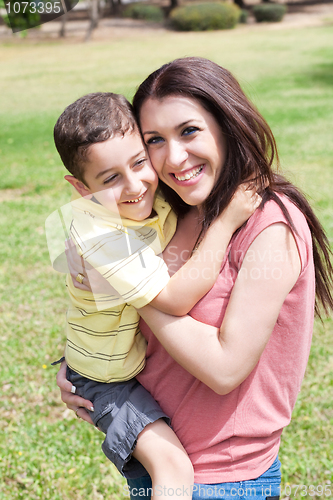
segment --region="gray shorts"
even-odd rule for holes
[[[149,424],[161,418],[170,425],[170,420],[147,390],[135,379],[124,382],[110,383],[104,383],[93,381],[84,377],[67,367],[67,378],[76,388],[76,394],[91,401],[94,406],[94,412],[90,412],[90,416],[97,427],[106,434],[102,449],[107,457],[125,478],[134,479],[147,474],[145,468],[131,455],[135,446],[139,433]]]

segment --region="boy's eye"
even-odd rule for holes
[[[146,144],[149,145],[157,144],[163,141],[163,138],[159,136],[154,136],[156,137],[152,137],[147,140]]]
[[[144,165],[146,163],[147,159],[148,158],[141,158],[141,159],[136,161],[134,165],[134,167],[140,166],[139,167]]]
[[[190,126],[190,127],[185,128],[181,134],[185,136],[190,135],[198,131],[199,130],[198,128],[194,126]]]
[[[117,178],[117,175],[115,175],[117,174],[113,175],[104,180],[103,184],[107,184],[113,181]]]

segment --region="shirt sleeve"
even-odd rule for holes
[[[137,308],[143,307],[152,301],[162,290],[170,279],[167,267],[162,258],[157,256],[152,248],[146,243],[146,239],[138,232],[132,229],[119,226],[110,231],[103,231],[99,234],[85,239],[80,236],[74,222],[71,232],[73,237],[80,248],[82,257],[105,278],[123,299],[125,303],[132,305]]]
[[[250,218],[247,223],[234,238],[230,254],[231,261],[235,263],[236,267],[240,269],[248,249],[258,235],[270,225],[281,222],[287,225],[291,230],[295,239],[299,254],[301,263],[301,273],[307,267],[308,263],[312,261],[312,252],[308,252],[311,247],[311,236],[309,228],[303,213],[289,200],[285,197],[279,197],[287,210],[292,221],[296,231],[291,227],[280,207],[273,199],[266,203],[263,209],[258,209]],[[283,257],[274,253],[274,249],[266,249],[265,252],[269,252],[270,259],[280,259]]]

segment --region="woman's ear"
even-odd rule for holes
[[[91,192],[88,187],[86,187],[84,183],[80,181],[76,178],[75,177],[70,175],[66,175],[64,178],[75,188],[82,197],[86,197],[88,199],[92,198],[93,194]]]

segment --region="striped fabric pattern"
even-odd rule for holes
[[[113,295],[100,294],[95,290],[87,292],[75,288],[69,275],[66,281],[70,299],[70,306],[67,313],[67,341],[65,355],[68,366],[85,377],[102,382],[116,382],[128,380],[134,377],[143,369],[145,362],[146,343],[138,327],[139,317],[135,308],[143,307],[153,300],[166,285],[169,279],[168,270],[162,258],[158,256],[170,241],[176,229],[176,217],[169,206],[161,196],[157,195],[155,199],[154,208],[156,215],[140,223],[121,218],[93,201],[81,198],[72,201],[73,220],[71,226],[71,236],[75,243],[79,254],[105,277],[115,290]]]

